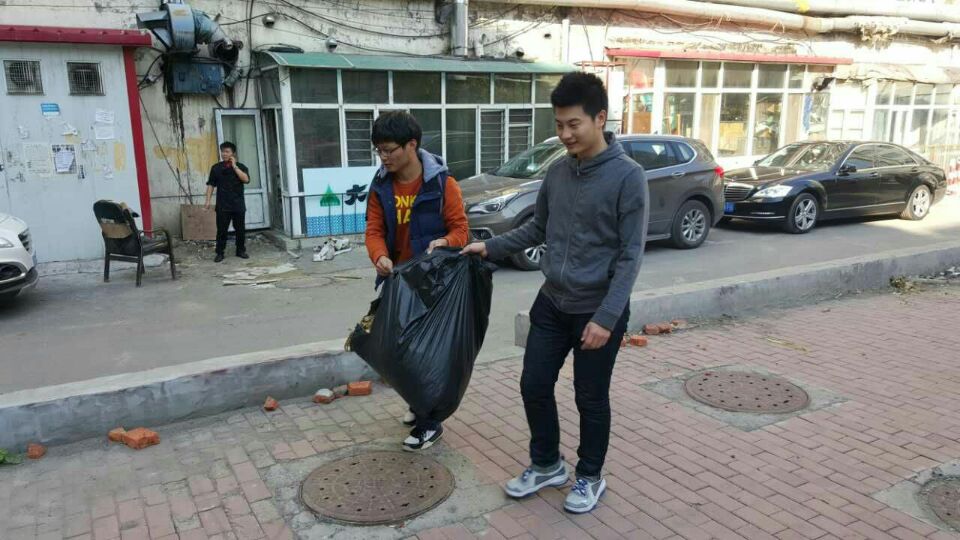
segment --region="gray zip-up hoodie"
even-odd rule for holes
[[[563,312],[574,314],[594,313],[592,321],[611,331],[626,307],[641,264],[646,237],[649,210],[647,181],[643,169],[626,155],[621,145],[611,133],[605,133],[608,148],[590,160],[582,161],[569,155],[549,168],[538,195],[533,219],[523,226],[486,242],[489,258],[499,259],[545,242],[547,247],[539,265],[546,279],[541,291]]]

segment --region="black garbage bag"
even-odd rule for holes
[[[459,250],[439,248],[429,255],[425,253],[399,266],[384,282],[381,296],[372,303],[370,312],[351,334],[348,341],[348,348],[354,351],[403,397],[415,414],[438,421],[446,420],[457,409],[466,390],[487,329],[492,293],[492,276],[495,266],[475,256],[461,256]]]

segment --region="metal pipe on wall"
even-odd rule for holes
[[[455,56],[467,56],[468,50],[467,46],[468,40],[468,0],[454,0],[451,22],[451,54]]]
[[[907,18],[920,21],[960,23],[960,6],[954,5],[950,6],[931,3],[906,2],[887,0],[874,0],[870,2],[852,2],[848,0],[807,0],[800,2],[796,0],[705,0],[711,3],[770,9],[778,11],[807,15],[819,15],[842,16],[851,15]]]

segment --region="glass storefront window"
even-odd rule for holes
[[[805,67],[804,65],[791,65],[789,69],[789,79],[788,86],[792,89],[802,89],[804,81]]]
[[[863,108],[866,104],[866,90],[859,81],[846,81],[836,85],[831,90],[831,95],[832,105],[835,109],[850,108]]]
[[[952,88],[951,84],[941,84],[936,86],[936,92],[935,105],[949,105],[950,101],[950,96]]]
[[[393,72],[393,85],[394,103],[407,104],[439,104],[441,100],[441,73],[407,72]]]
[[[735,63],[724,63],[723,88],[750,88],[752,83],[753,64]]]
[[[341,75],[343,90],[343,98],[345,103],[384,104],[388,103],[388,79],[387,72],[369,71],[356,71],[342,70]]]
[[[563,75],[537,75],[535,81],[535,99],[536,103],[551,104],[551,99],[550,97],[552,92],[561,79]]]
[[[302,169],[313,168],[341,167],[341,158],[339,112],[334,109],[293,109],[296,159],[298,172],[302,183]]]
[[[696,95],[691,93],[673,93],[665,95],[663,124],[661,134],[676,135],[686,137],[693,137],[693,124]]]
[[[723,157],[734,156],[746,155],[747,132],[750,104],[750,94],[723,94],[722,99],[719,128],[718,154]]]
[[[702,79],[701,86],[705,88],[715,88],[719,86],[719,80],[720,62],[702,62]]]
[[[677,87],[682,88],[691,88],[696,86],[697,80],[698,61],[667,60],[664,62],[666,73],[666,86],[669,88]]]
[[[495,103],[514,104],[521,104],[530,103],[531,100],[532,80],[530,75],[526,75],[509,74],[507,75],[495,75],[494,80],[494,93]]]
[[[939,145],[946,144],[947,140],[949,111],[945,109],[938,109],[933,112],[932,124],[930,134],[930,145]]]
[[[865,115],[864,111],[848,111],[843,128],[843,137],[852,140],[859,140],[863,139],[863,135],[864,119]]]
[[[752,153],[756,155],[765,155],[775,151],[779,144],[781,125],[782,94],[758,94],[757,98]]]
[[[889,110],[875,110],[874,114],[872,138],[875,140],[884,141],[890,141],[889,136]]]
[[[280,95],[279,72],[278,68],[264,72],[260,80],[261,100],[263,105],[279,104],[281,101]]]
[[[336,104],[338,100],[337,87],[337,76],[336,71],[330,70],[298,69],[290,69],[292,102],[297,103],[331,103]]]
[[[916,87],[916,93],[914,101],[915,105],[928,105],[932,104],[934,86],[931,84],[918,84]]]
[[[439,109],[411,109],[410,112],[417,120],[421,127],[422,132],[421,148],[436,155],[442,155],[443,151],[442,136],[442,111]]]
[[[627,60],[625,67],[626,83],[628,87],[635,89],[652,89],[654,85],[654,72],[656,61],[651,59],[636,59],[632,58]]]
[[[720,97],[719,94],[703,94],[701,97],[701,108],[699,130],[698,138],[706,144],[708,148],[713,148],[713,140],[717,125],[718,118],[717,114],[719,101]]]
[[[552,108],[536,108],[534,116],[534,143],[537,144],[541,143],[547,139],[556,136],[556,129],[554,113]]]
[[[758,88],[783,88],[785,85],[785,80],[787,69],[787,65],[769,64],[759,64],[758,71]]]
[[[486,74],[479,75],[475,74],[458,74],[448,73],[446,76],[446,102],[453,104],[490,104],[490,76]]]
[[[888,81],[880,81],[877,86],[875,101],[875,105],[889,105],[891,100],[893,88],[894,86],[892,82]]]
[[[652,133],[652,117],[653,95],[652,93],[633,94],[631,104],[630,133],[636,133],[645,134]]]
[[[447,164],[451,174],[458,179],[464,179],[476,175],[476,141],[475,137],[477,132],[476,109],[447,109],[446,114],[446,136]]]
[[[897,82],[895,87],[894,104],[899,105],[910,105],[913,88],[913,84],[908,82]]]
[[[926,140],[928,129],[927,123],[929,118],[930,110],[923,109],[913,111],[911,127],[906,143],[907,147],[922,148],[926,145]]]

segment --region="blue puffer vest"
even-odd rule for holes
[[[444,190],[448,175],[448,170],[442,158],[420,149],[418,154],[423,166],[424,180],[414,202],[409,223],[411,248],[414,255],[425,252],[432,241],[441,238],[447,234],[443,213]],[[375,193],[383,209],[386,233],[386,243],[390,258],[395,261],[399,251],[395,243],[397,217],[392,175],[382,165],[371,184],[370,192]],[[377,287],[384,279],[378,276]]]

